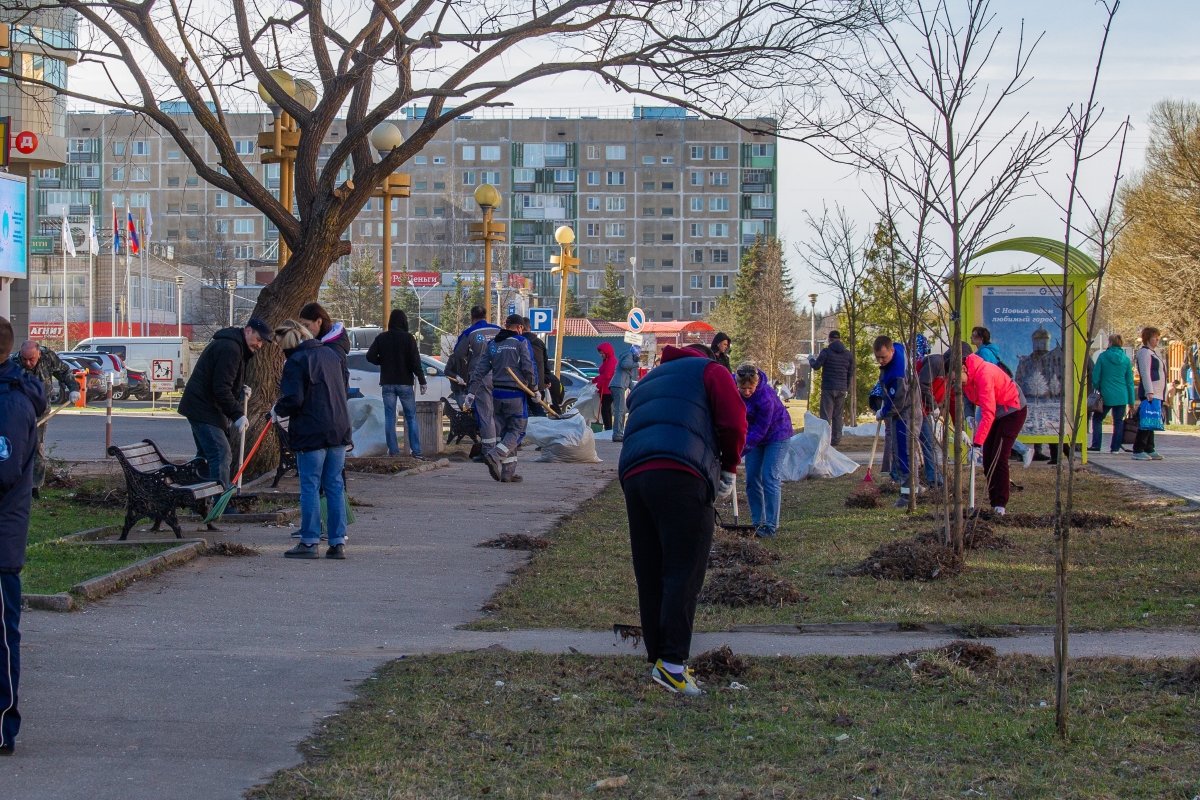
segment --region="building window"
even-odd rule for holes
[[[480,146],[480,159],[483,161],[500,161],[500,146]]]
[[[586,175],[586,183],[590,186],[596,186],[600,185],[600,173],[597,171],[589,171]]]
[[[186,211],[190,214],[200,214],[200,203],[188,203],[186,206]]]
[[[674,233],[664,233],[660,235],[663,242],[674,242]]]
[[[360,236],[371,236],[372,232],[373,224],[370,222],[360,222]]]
[[[130,206],[133,208],[144,208],[148,207],[150,197],[149,193],[130,193]]]
[[[235,146],[235,152],[239,155],[252,155],[254,152],[254,140],[237,140],[234,142]]]
[[[63,276],[59,274],[50,273],[32,275],[32,300],[35,307],[61,308],[63,304]],[[81,275],[67,275],[67,306],[84,306],[86,293],[85,276]]]
[[[690,259],[691,263],[699,264],[704,262],[704,258],[703,253],[705,252],[701,249],[691,249]]]
[[[664,321],[669,321],[673,320],[673,311],[669,310],[663,310],[661,313],[661,319]]]
[[[690,223],[690,235],[693,237],[703,237],[703,223]]]
[[[666,217],[674,217],[674,207],[662,207],[660,213],[661,216]]]
[[[691,314],[701,314],[703,306],[703,301],[690,301],[690,310],[689,308]]]
[[[150,167],[133,167],[131,170],[131,182],[150,182]]]
[[[651,258],[642,260],[643,267],[647,269],[651,269],[655,268],[656,264],[656,260]]]
[[[655,157],[650,155],[644,155],[642,158],[642,165],[655,165]]]
[[[216,220],[214,229],[216,234],[228,234],[229,230],[229,224],[228,220]]]
[[[623,161],[626,157],[626,147],[618,145],[605,146],[605,156],[607,160],[616,160]]]
[[[600,259],[599,257],[600,255],[599,251],[594,249],[589,249],[587,252],[587,263],[592,264],[599,263]]]
[[[642,185],[642,190],[646,192],[653,192],[655,188],[655,181],[644,181]]]
[[[607,185],[614,186],[621,186],[625,185],[625,171],[607,171]]]
[[[413,160],[414,165],[427,165],[428,161],[428,157],[424,155],[416,155]]]
[[[445,190],[447,184],[443,181],[435,181],[432,188],[436,191]]]
[[[692,197],[690,200],[690,210],[694,212],[703,212],[703,197]]]
[[[465,186],[473,186],[476,182],[476,177],[474,172],[468,171],[462,172],[462,184]]]
[[[730,251],[727,249],[711,249],[710,254],[712,263],[729,263],[729,255]]]
[[[179,229],[167,229],[167,240],[175,240],[179,239]]]
[[[728,275],[709,275],[709,288],[716,289],[727,289],[729,285],[728,281],[729,277]]]
[[[253,234],[255,229],[255,220],[252,218],[239,218],[234,220],[234,234]]]
[[[751,157],[774,157],[774,145],[768,144],[751,144]]]
[[[250,207],[250,203],[246,200],[240,197],[236,196],[234,198],[234,207]]]
[[[111,197],[112,203],[115,206],[119,207],[125,204],[124,193],[113,193]]]
[[[122,141],[117,141],[112,144],[113,155],[118,157],[126,155],[126,142]]]
[[[730,148],[727,146],[712,146],[709,150],[709,154],[710,160],[728,160]]]
[[[702,276],[698,275],[691,275],[690,278],[690,289],[703,289],[702,280]]]
[[[615,265],[622,265],[626,263],[625,249],[609,249],[605,251],[606,261]],[[624,287],[624,278],[622,274],[619,279],[619,285]]]
[[[666,191],[673,191],[674,187],[673,181],[663,181],[661,184],[661,190]]]
[[[606,210],[612,212],[621,212],[626,211],[627,206],[625,197],[606,197]]]
[[[655,209],[652,207],[644,207],[642,212],[642,216],[647,217],[651,217],[655,216]]]
[[[111,180],[115,182],[125,182],[125,169],[122,167],[114,167],[111,171]]]
[[[712,301],[709,301],[709,310],[712,311],[716,310],[718,304],[716,300]]]
[[[653,295],[655,292],[655,287],[652,285],[644,285],[642,288],[642,295]]]
[[[568,183],[573,184],[575,181],[575,169],[555,169],[553,175],[554,182],[558,184]]]
[[[710,185],[715,186],[729,186],[729,172],[710,172]]]
[[[586,200],[586,207],[587,211],[600,211],[601,209],[600,197],[588,197]]]
[[[704,156],[704,146],[690,146],[690,159],[694,161],[703,160]]]
[[[420,217],[424,217],[428,216],[428,211],[427,207],[418,207],[414,209],[414,216]]]
[[[146,156],[150,155],[150,145],[149,141],[143,140],[132,141],[132,155],[137,156]]]
[[[434,156],[433,159],[433,165],[446,165],[447,161],[445,156]]]
[[[445,217],[445,207],[433,207],[433,217]],[[394,230],[392,235],[398,235]],[[393,223],[393,228],[395,228],[396,223]]]
[[[176,150],[169,150],[167,153],[167,159],[175,161],[180,160],[181,156],[180,151]]]
[[[663,156],[661,159],[661,163],[664,165],[670,165],[674,164],[675,160],[673,156]]]
[[[601,223],[586,223],[586,235],[590,237],[596,237],[600,235],[601,227]]]
[[[222,208],[227,207],[228,203],[228,196],[224,193],[216,193],[214,202],[214,206],[218,208]]]
[[[496,171],[485,171],[481,173],[480,179],[482,184],[486,184],[498,187],[501,183],[500,172]]]
[[[476,150],[474,145],[464,145],[462,148],[462,159],[465,161],[474,161],[476,156]]]
[[[703,186],[703,174],[699,172],[691,172],[689,178],[691,186]]]
[[[643,238],[642,240],[643,244],[655,244],[655,233],[643,233]]]
[[[608,237],[622,238],[626,236],[626,227],[625,223],[607,223],[605,231],[605,235]]]
[[[709,211],[714,212],[728,212],[730,208],[729,197],[709,197]]]
[[[185,178],[185,186],[190,187],[198,187],[198,176],[190,176]]]
[[[662,259],[661,264],[662,268],[673,268],[673,259]]]
[[[427,190],[428,186],[428,181],[418,181],[413,184],[412,189],[415,190]]]
[[[198,229],[186,229],[185,234],[186,238],[190,240],[197,240],[200,238]]]
[[[749,197],[751,209],[773,209],[775,204],[775,199],[774,195],[764,194],[753,194]]]
[[[176,176],[172,177],[168,177],[167,184],[168,188],[174,188],[180,186],[180,178]]]
[[[536,182],[536,170],[527,168],[520,168],[513,171],[513,179],[514,183],[532,183]]]
[[[598,159],[599,157],[599,147],[590,144],[587,148],[587,158],[591,160]]]
[[[234,259],[252,259],[254,256],[254,245],[238,245],[234,247]]]

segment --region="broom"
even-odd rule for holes
[[[239,482],[243,472],[249,462],[253,457],[264,439],[267,432],[271,427],[273,420],[269,419],[250,452],[246,457],[228,489],[220,496],[209,513],[203,521],[208,524],[213,522],[223,514],[234,494],[238,489]]]

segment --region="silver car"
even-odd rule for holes
[[[347,356],[347,365],[349,372],[351,389],[359,389],[365,397],[382,397],[380,382],[380,366],[367,362],[365,350],[352,350]],[[426,395],[419,395],[419,388],[416,396],[417,400],[434,401],[451,396],[451,382],[445,375],[444,363],[434,357],[422,354],[421,359],[424,368],[428,389]]]

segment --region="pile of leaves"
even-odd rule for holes
[[[736,678],[742,677],[749,668],[750,664],[748,660],[733,653],[728,644],[705,652],[690,660],[689,665],[697,677],[706,680],[725,677]]]
[[[74,492],[69,493],[65,496],[73,502],[95,508],[122,507],[126,504],[127,492],[124,485],[110,486],[101,481],[90,481],[79,486]]]
[[[943,546],[936,541],[922,541],[918,538],[899,540],[886,543],[875,550],[862,562],[848,571],[850,576],[866,576],[881,580],[908,580],[929,581],[954,576],[961,572],[964,565],[961,557],[956,554],[952,548]]]
[[[721,569],[740,565],[761,566],[776,563],[781,560],[778,554],[762,546],[753,540],[736,537],[719,536],[714,538],[708,562],[708,569]]]
[[[243,557],[252,556],[257,556],[262,553],[258,548],[238,543],[226,542],[219,542],[204,547],[203,554],[209,556]]]
[[[550,542],[542,537],[521,533],[503,533],[497,537],[480,543],[476,547],[486,547],[527,551],[535,551],[548,547]]]
[[[984,510],[981,514],[981,518],[1013,527],[1028,528],[1052,528],[1054,524],[1054,517],[1053,513],[1039,514],[1024,512],[1009,513],[1003,516],[998,516]],[[1074,528],[1088,528],[1092,529],[1117,525],[1124,525],[1128,523],[1113,515],[1099,512],[1075,510],[1070,515],[1070,525]]]
[[[847,508],[858,509],[872,509],[880,507],[880,490],[871,483],[862,483],[851,492],[846,498],[845,505]]]
[[[345,467],[347,471],[375,474],[393,475],[418,466],[423,463],[407,457],[372,457],[368,458],[346,458]]]
[[[776,607],[808,601],[791,583],[756,567],[748,566],[739,566],[715,570],[709,573],[699,599],[703,603],[733,607],[762,606]]]
[[[1019,549],[1017,545],[1003,534],[998,534],[988,523],[978,520],[971,520],[964,523],[963,534],[964,548],[970,550],[1010,551]],[[915,540],[922,543],[940,544],[942,539],[943,531],[939,529],[934,529],[916,534]]]

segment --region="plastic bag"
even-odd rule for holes
[[[597,421],[600,411],[600,400],[599,391],[595,385],[589,382],[580,392],[576,401],[572,407],[589,423]]]
[[[1139,423],[1138,428],[1141,430],[1164,431],[1164,426],[1162,412],[1162,402],[1158,399],[1150,399],[1141,402],[1138,411]]]
[[[830,446],[831,428],[828,423],[806,411],[805,418],[805,430],[791,438],[782,471],[783,481],[794,481],[809,478],[832,478],[852,473],[860,467],[856,462]]]
[[[385,419],[382,398],[368,397],[351,399],[347,401],[352,430],[353,450],[349,455],[356,457],[378,457],[387,455],[388,449],[385,434]]]
[[[593,463],[601,461],[596,454],[595,441],[591,427],[581,415],[574,415],[568,418],[555,420],[547,417],[529,417],[525,441],[541,447],[541,452],[535,461],[540,462],[572,462]]]

